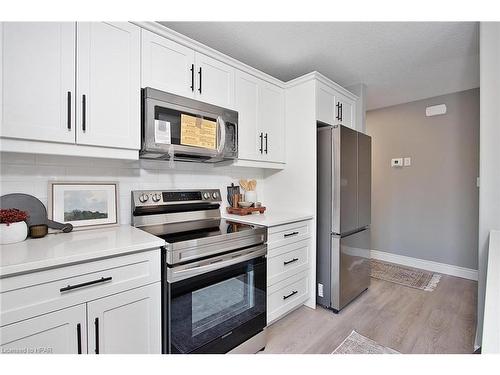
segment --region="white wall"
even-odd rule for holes
[[[144,189],[216,188],[221,190],[223,205],[227,207],[226,194],[226,187],[232,182],[239,185],[238,181],[242,178],[255,178],[257,182],[257,191],[259,199],[265,202],[263,191],[263,171],[258,169],[227,167],[217,167],[211,164],[189,163],[176,163],[175,169],[169,169],[168,162],[148,161],[126,161],[116,160],[11,153],[0,153],[0,195],[11,193],[26,193],[36,196],[47,206],[48,188],[48,181],[53,180],[82,181],[119,181],[120,224],[127,224],[131,223],[131,191]]]
[[[479,207],[479,264],[478,319],[476,339],[476,344],[481,346],[484,308],[485,285],[487,272],[499,272],[500,270],[487,270],[489,232],[493,229],[500,229],[500,89],[500,23],[494,22],[481,22],[480,27],[480,152],[480,184]]]

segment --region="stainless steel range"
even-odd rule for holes
[[[266,306],[266,275],[267,231],[265,227],[235,223],[222,219],[220,213],[221,194],[218,189],[199,190],[132,191],[132,221],[134,226],[164,239],[166,244],[162,250],[162,345],[164,353],[254,353],[265,347]]]

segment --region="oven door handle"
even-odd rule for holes
[[[216,121],[218,129],[219,129],[219,139],[220,141],[219,146],[217,150],[218,154],[222,154],[224,150],[225,146],[226,138],[226,125],[222,117],[218,116]]]
[[[228,254],[223,257],[216,258],[206,265],[205,263],[188,268],[176,269],[176,267],[170,268],[167,271],[167,282],[172,283],[203,274],[232,265],[244,262],[253,259],[265,256],[267,252],[267,246],[263,245],[252,251],[248,251],[251,249],[246,249],[240,252],[233,253]]]

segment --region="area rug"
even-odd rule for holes
[[[353,330],[349,336],[331,353],[334,354],[400,354],[400,353],[390,348],[383,346],[372,340],[360,334]]]
[[[426,291],[433,291],[437,286],[440,280],[441,275],[426,271],[423,270],[410,268],[394,264],[371,259],[371,277],[418,289]]]

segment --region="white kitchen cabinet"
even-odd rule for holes
[[[100,353],[161,353],[161,284],[160,249],[151,250],[54,268],[31,273],[2,278],[0,285],[0,346],[3,351],[26,347],[51,348],[53,353],[77,353],[80,339],[81,352]]]
[[[74,109],[75,105],[75,46],[76,24],[68,22],[2,22],[0,26],[0,137],[56,142],[75,143]]]
[[[285,163],[285,133],[284,110],[285,105],[284,98],[284,91],[280,88],[264,81],[260,86],[259,107],[260,128],[264,138],[263,159],[268,162]]]
[[[260,130],[259,102],[260,80],[253,76],[237,70],[235,80],[235,108],[238,112],[238,157],[241,159],[258,160],[262,154],[260,147],[260,136],[262,132]]]
[[[226,108],[232,108],[234,103],[234,81],[235,69],[229,65],[198,52],[166,38],[146,30],[142,30],[142,87],[148,87],[195,99]]]
[[[58,354],[75,354],[87,352],[86,338],[87,334],[86,323],[86,304],[79,305],[67,308],[8,325],[0,328],[0,347],[1,353],[26,353],[47,354],[51,353]]]
[[[233,108],[234,96],[234,80],[235,68],[200,53],[195,52],[195,61],[196,77],[195,98],[202,101],[226,108]]]
[[[285,135],[284,112],[284,91],[280,88],[244,72],[237,70],[235,82],[235,108],[238,112],[238,144],[239,148],[238,159],[264,162],[285,163],[285,146],[284,141]]]
[[[344,89],[331,87],[319,81],[316,88],[316,116],[317,120],[330,125],[343,125],[355,129],[355,115],[356,97],[348,92]]]
[[[161,353],[161,296],[161,290],[160,281],[147,286],[131,290],[93,301],[88,303],[89,353],[104,354],[134,354]]]
[[[194,81],[195,77],[194,64],[195,54],[194,50],[181,45],[159,35],[146,30],[142,30],[142,87],[149,87],[179,95],[188,97],[192,97],[194,93]]]
[[[110,23],[106,22],[77,23],[77,129],[77,144],[133,149],[140,149],[140,28],[127,22]]]
[[[355,118],[354,114],[355,106],[355,100],[349,98],[341,94],[337,94],[336,108],[337,114],[337,122],[345,126],[350,128],[355,129]]]

